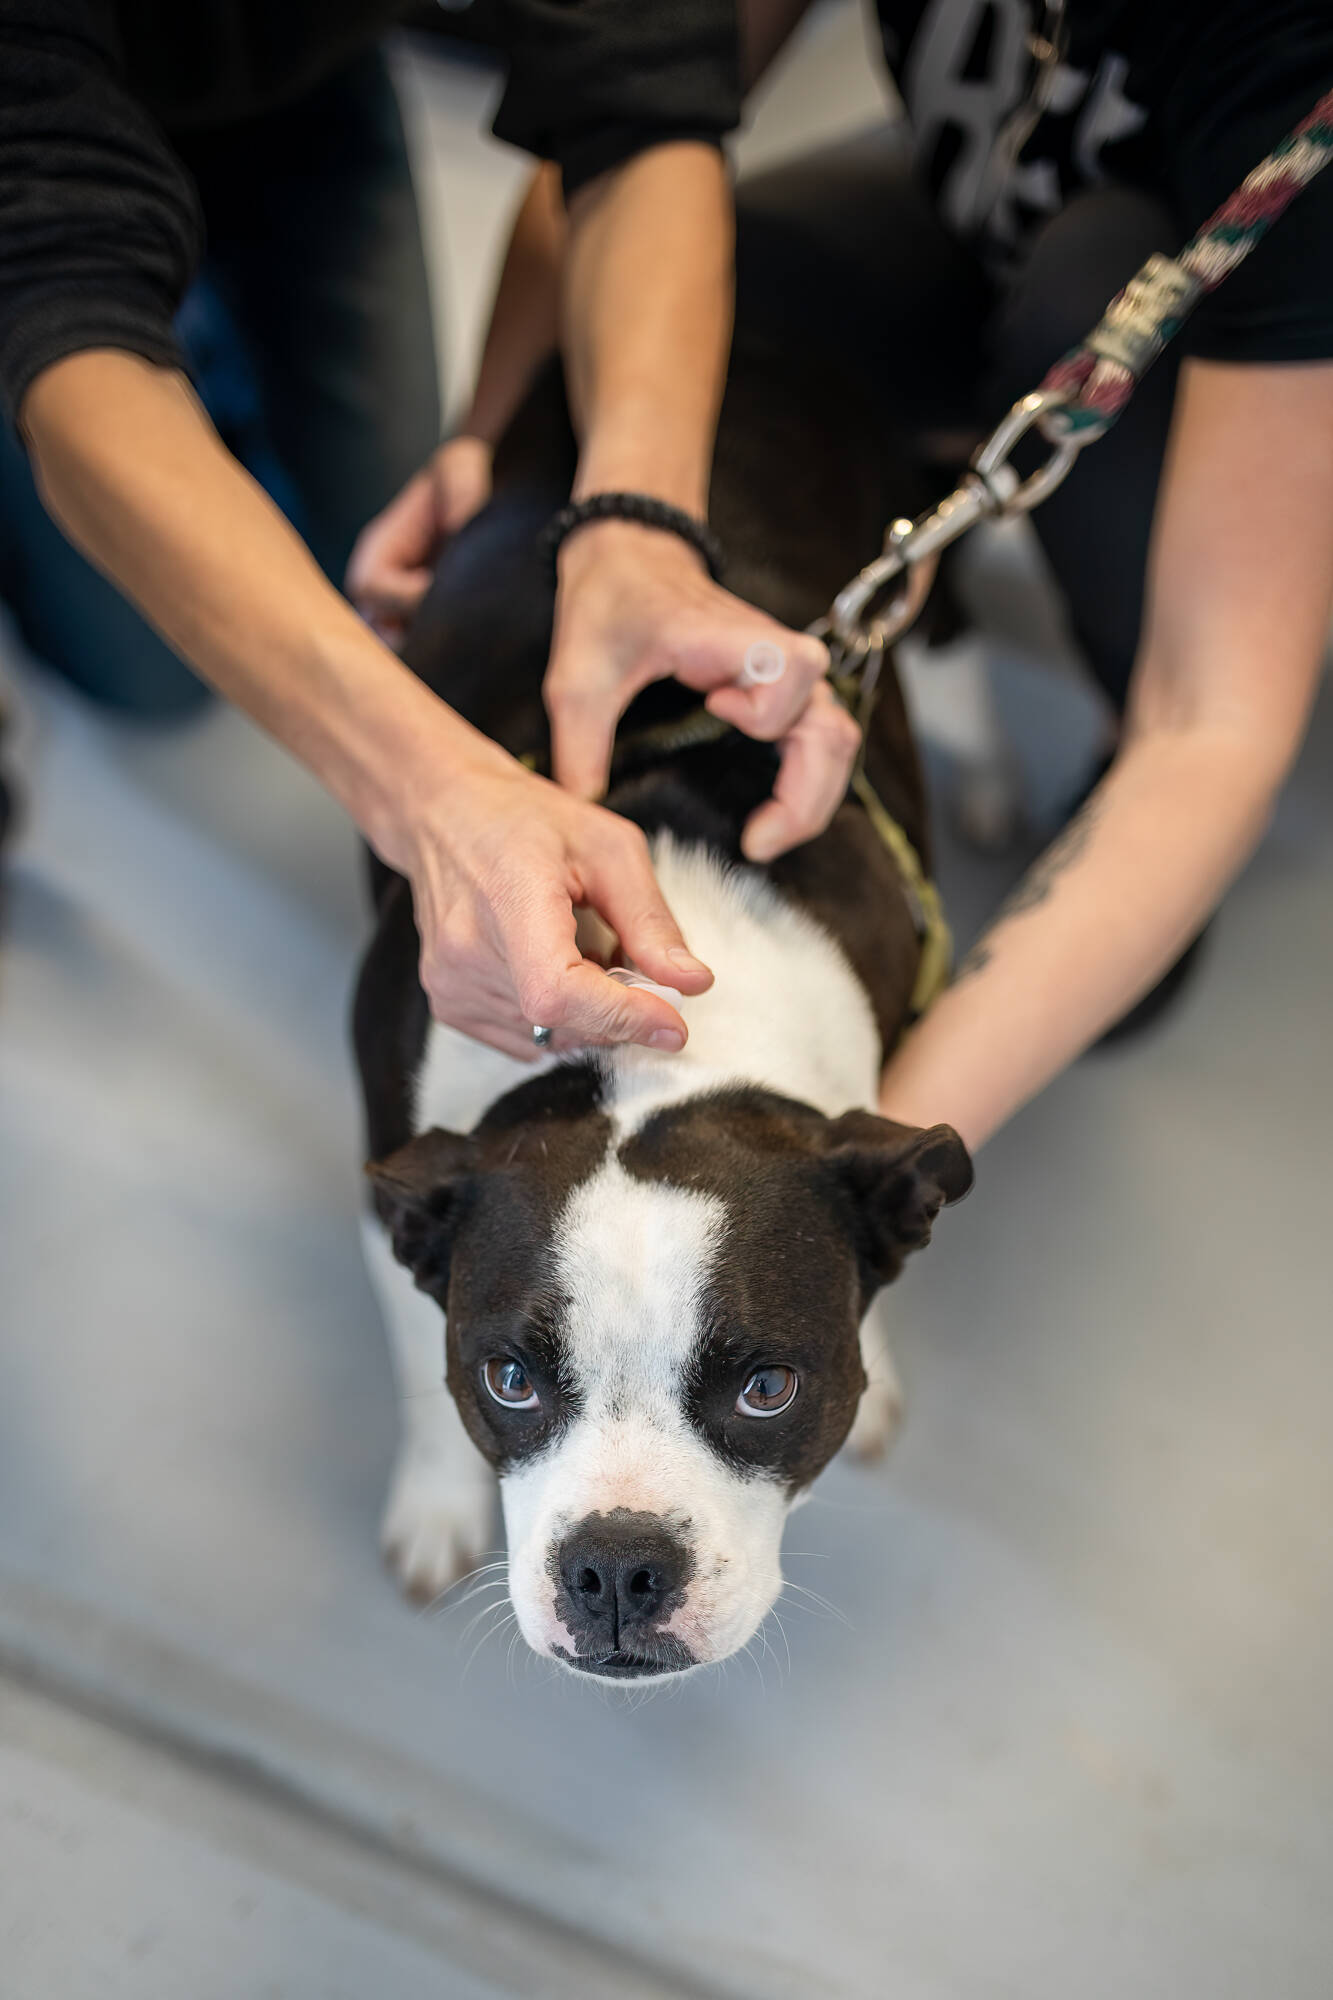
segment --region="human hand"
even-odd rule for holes
[[[411,883],[421,948],[420,975],[434,1017],[514,1057],[533,1058],[532,1025],[550,1027],[555,1049],[631,1041],[674,1052],[683,1046],[688,1032],[678,1011],[656,994],[624,986],[579,952],[574,908],[589,906],[618,937],[622,954],[651,979],[687,995],[711,985],[712,973],[690,953],[654,878],[646,838],[635,825],[532,774],[466,725],[427,762],[429,788],[413,802],[410,782],[395,790],[394,820],[388,829],[372,828],[373,845]]]
[[[654,680],[672,677],[704,694],[708,711],[753,737],[779,745],[780,765],[773,796],[753,813],[743,832],[743,850],[750,860],[766,861],[823,830],[844,796],[860,740],[859,731],[827,685],[828,652],[818,640],[792,632],[712,582],[695,552],[673,535],[628,522],[611,520],[584,525],[562,546],[554,641],[543,693],[551,720],[553,772],[562,785],[583,798],[599,797],[607,786],[616,723],[635,696]],[[757,641],[779,649],[784,662],[780,677],[762,684],[744,684],[742,675],[747,652]]]
[[[363,528],[351,553],[345,579],[346,594],[379,637],[397,648],[431,581],[435,559],[443,543],[465,525],[490,497],[493,453],[491,445],[479,437],[461,434],[443,443],[386,508]]]

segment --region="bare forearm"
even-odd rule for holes
[[[881,1109],[904,1122],[951,1121],[975,1149],[1153,985],[1201,926],[1261,835],[1275,794],[1276,774],[1257,764],[1252,745],[1237,733],[1152,734],[1133,741],[1079,814],[1034,867],[962,966],[954,984],[890,1062],[882,1082]]]
[[[494,446],[516,410],[539,367],[558,345],[561,283],[566,240],[566,221],[557,168],[545,163],[537,169],[529,183],[510,238],[498,285],[473,397],[461,424],[462,430]]]
[[[733,225],[731,199],[723,160],[712,147],[683,141],[652,149],[575,195],[571,208],[564,308],[564,342],[572,403],[583,447],[575,492],[642,487],[697,514],[706,511],[711,455],[731,330]]]
[[[1221,364],[1189,359],[1183,365],[1154,531],[1145,630],[1132,688],[1124,749],[1087,808],[1028,878],[952,988],[892,1060],[883,1079],[883,1108],[908,1122],[950,1120],[975,1148],[1152,986],[1202,924],[1256,843],[1301,740],[1318,680],[1333,595],[1333,370],[1329,364]]]
[[[281,514],[224,448],[183,378],[120,352],[94,351],[73,356],[40,375],[24,402],[23,419],[44,499],[74,541],[133,599],[162,634],[207,680],[301,758],[375,839],[382,828],[392,787],[406,787],[430,750],[472,733],[410,675],[332,588]]]

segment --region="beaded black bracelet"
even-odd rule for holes
[[[604,492],[570,503],[558,511],[544,527],[538,538],[539,551],[555,573],[559,549],[568,535],[587,523],[618,518],[674,533],[694,548],[704,561],[714,582],[720,581],[725,565],[722,545],[707,523],[664,501],[645,494],[630,492]]]

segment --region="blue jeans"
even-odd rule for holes
[[[438,440],[440,422],[436,358],[418,215],[399,108],[382,54],[373,48],[296,104],[225,130],[174,141],[199,188],[208,235],[204,265],[181,310],[179,328],[197,388],[224,438],[298,527],[330,580],[339,585],[356,534],[423,462]],[[41,507],[24,452],[12,432],[0,426],[0,592],[31,651],[100,703],[145,717],[183,716],[208,697],[203,685],[126,602],[67,542]]]

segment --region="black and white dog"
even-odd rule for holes
[[[394,1345],[405,1429],[384,1526],[386,1548],[409,1589],[433,1597],[490,1545],[497,1472],[507,1528],[510,1596],[529,1645],[581,1672],[617,1677],[662,1676],[720,1660],[748,1643],[778,1596],[784,1518],[853,1430],[866,1447],[888,1438],[898,1393],[871,1302],[972,1179],[965,1146],[949,1127],[909,1130],[874,1115],[877,1073],[905,1023],[919,949],[898,869],[857,804],[847,801],[819,840],[763,869],[741,863],[739,829],[773,784],[772,749],[735,736],[621,770],[608,802],[648,833],[662,889],[692,948],[717,974],[712,990],[683,1004],[690,1042],[677,1056],[634,1047],[523,1066],[431,1022],[417,976],[417,941],[406,883],[376,869],[378,926],[363,967],[354,1016],[377,1213],[367,1221],[367,1254]],[[878,544],[892,454],[826,378],[805,384],[783,358],[738,345],[718,442],[711,516],[729,551],[728,585],[791,626],[803,627]],[[460,711],[517,755],[545,749],[540,689],[551,629],[551,585],[534,550],[539,526],[568,491],[573,452],[557,384],[536,390],[498,455],[495,500],[450,547],[408,649],[409,664]],[[928,846],[922,778],[892,672],[876,709],[867,767],[878,792],[924,856]],[[684,712],[697,698],[669,682],[640,697],[626,727]]]

